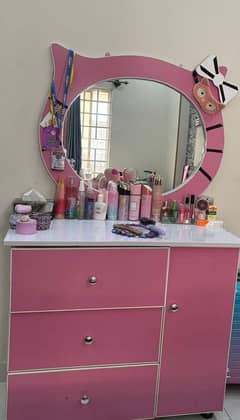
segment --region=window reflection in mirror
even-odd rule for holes
[[[197,171],[204,157],[206,140],[200,115],[192,103],[179,93],[170,87],[153,81],[132,79],[121,79],[97,84],[83,92],[73,103],[67,113],[64,125],[63,143],[66,151],[67,158],[71,160],[77,173],[84,173],[93,176],[103,172],[108,167],[115,167],[121,171],[126,167],[132,167],[136,169],[139,178],[143,179],[147,171],[155,170],[163,177],[163,191],[167,192],[179,186]]]

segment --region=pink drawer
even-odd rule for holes
[[[161,309],[125,309],[121,310],[101,310],[48,313],[14,314],[11,317],[9,370],[13,371],[18,370],[94,365],[140,362],[156,362],[158,358],[161,317]]]
[[[129,248],[113,249],[100,248],[96,249],[81,249],[36,249],[32,250],[22,249],[16,249],[12,251],[12,284],[11,311],[28,311],[85,308],[155,306],[163,305],[168,249],[133,249]]]
[[[143,367],[128,367],[99,369],[80,371],[51,372],[15,375],[8,375],[8,420],[78,420],[128,420],[153,417],[156,376],[157,366],[147,366]]]

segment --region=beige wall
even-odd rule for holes
[[[1,65],[0,90],[1,110],[0,114],[1,140],[0,166],[1,170],[0,195],[1,209],[0,227],[2,238],[7,229],[10,204],[13,198],[32,186],[40,190],[48,196],[53,196],[54,186],[41,162],[38,147],[38,122],[43,104],[45,100],[52,70],[49,46],[51,41],[57,41],[85,55],[102,57],[107,50],[113,55],[124,54],[137,54],[160,58],[191,69],[210,53],[217,54],[220,59],[220,63],[229,67],[229,81],[240,82],[239,29],[240,4],[238,0],[221,1],[217,0],[196,2],[189,0],[177,0],[173,1],[161,0],[50,0],[22,0],[18,1],[1,2],[0,15],[0,61]],[[219,216],[224,219],[226,227],[240,235],[239,211],[240,203],[239,191],[240,179],[239,162],[240,152],[239,123],[240,94],[224,111],[225,135],[226,143],[223,161],[217,176],[207,192],[214,195],[219,208]],[[7,327],[7,316],[9,285],[8,269],[9,263],[8,249],[0,249],[0,362],[6,361]]]

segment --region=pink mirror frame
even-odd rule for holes
[[[202,112],[192,94],[194,83],[192,72],[181,67],[153,58],[138,56],[111,56],[100,58],[88,58],[76,54],[74,61],[74,76],[67,100],[67,107],[71,104],[78,95],[88,87],[104,80],[124,78],[132,78],[145,79],[163,83],[183,94],[188,100],[194,104],[200,115],[205,126],[206,140],[206,152],[198,171],[183,184],[174,190],[164,193],[164,199],[175,199],[180,201],[186,196],[192,194],[199,196],[204,191],[215,176],[220,165],[223,153],[224,143],[224,133],[222,115],[220,112],[213,115],[209,115]],[[68,49],[58,44],[51,44],[54,67],[54,78],[56,89],[56,95],[59,101],[63,101],[64,79],[68,57]],[[79,178],[66,159],[64,171],[51,170],[51,151],[47,150],[43,150],[43,130],[40,125],[39,139],[42,159],[52,179],[56,182],[60,175],[65,177],[74,176],[79,184]],[[49,101],[47,100],[43,111],[41,121],[49,111]]]

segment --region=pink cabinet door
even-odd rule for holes
[[[171,250],[168,291],[163,343],[163,348],[160,372],[160,382],[158,408],[157,415],[161,416],[218,411],[223,409],[223,403],[233,305],[235,290],[238,256],[238,249],[208,249],[204,248],[176,249]]]
[[[100,310],[45,313],[11,314],[9,367],[10,371],[20,370],[93,365],[126,363],[157,362],[158,358],[161,318],[161,309],[154,309]]]
[[[143,367],[111,368],[78,371],[70,371],[38,373],[15,375],[8,375],[8,420],[107,420],[128,420],[153,417],[156,377],[156,366],[147,366]]]
[[[138,248],[112,249],[101,248],[97,249],[16,249],[12,251],[12,278],[11,311],[27,311],[88,308],[100,308],[148,306],[162,306],[164,302],[165,283],[168,249],[154,249]]]

